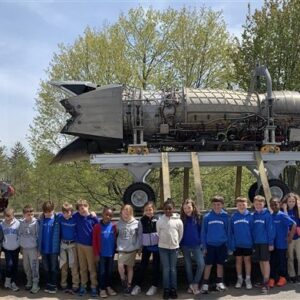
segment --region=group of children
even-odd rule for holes
[[[240,289],[245,282],[246,289],[251,289],[251,256],[259,263],[263,278],[261,291],[266,294],[271,287],[286,285],[288,275],[293,282],[298,280],[294,267],[295,253],[298,263],[298,275],[300,275],[300,239],[298,235],[300,224],[299,196],[291,192],[281,201],[277,198],[271,198],[271,213],[265,206],[265,197],[259,196],[254,197],[254,212],[247,210],[247,199],[240,196],[236,200],[237,211],[230,217],[224,209],[224,197],[214,196],[211,201],[212,209],[201,218],[194,201],[187,198],[182,204],[180,214],[175,213],[175,205],[172,199],[168,199],[164,204],[162,217],[156,216],[154,202],[147,202],[144,207],[144,213],[139,222],[134,216],[133,208],[127,204],[123,205],[120,212],[120,221],[112,222],[113,212],[112,208],[104,207],[100,221],[94,212],[89,212],[89,206],[86,200],[77,200],[75,213],[71,204],[65,202],[62,207],[62,213],[54,213],[54,202],[48,201],[42,205],[42,214],[36,220],[32,206],[26,205],[23,210],[23,219],[19,221],[15,218],[13,209],[7,208],[4,213],[4,219],[0,228],[0,243],[5,256],[5,280],[4,287],[15,291],[19,290],[15,278],[17,273],[19,252],[23,255],[23,265],[27,281],[24,288],[35,294],[39,291],[39,257],[41,255],[46,284],[44,292],[56,294],[60,269],[60,286],[65,292],[83,295],[87,293],[87,286],[90,281],[91,296],[104,298],[118,294],[112,289],[112,278],[115,253],[117,253],[117,266],[125,296],[140,294],[148,265],[152,255],[152,270],[151,285],[145,294],[149,296],[156,294],[159,284],[159,276],[162,265],[163,299],[177,299],[177,261],[179,250],[182,251],[188,285],[188,293],[196,294],[209,292],[209,282],[212,266],[216,264],[216,289],[222,291],[226,289],[223,280],[223,267],[229,254],[233,253],[236,258],[237,281],[235,287]],[[141,261],[138,270],[133,272],[137,255],[141,255]],[[68,273],[70,269],[72,286],[68,286]],[[243,261],[245,266],[245,281],[243,277]],[[195,263],[195,272],[193,272],[193,259]],[[200,291],[200,281],[203,285]]]

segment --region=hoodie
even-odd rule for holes
[[[180,218],[179,214],[175,213],[170,217],[168,217],[164,214],[157,222],[156,226],[159,239],[158,246],[159,248],[172,249],[177,249],[179,248],[179,244],[182,238],[183,234],[183,224]]]
[[[257,244],[267,244],[271,246],[275,245],[274,244],[274,242],[275,232],[272,217],[268,209],[264,208],[261,212],[254,211],[253,216],[253,229],[252,234],[254,243]]]
[[[253,224],[253,217],[251,213],[247,210],[244,211],[246,212],[241,213],[237,210],[232,216],[230,222],[230,249],[234,251],[237,248],[252,248],[253,244],[252,234]]]
[[[134,218],[133,217],[130,221],[126,222],[121,219],[118,221],[117,226],[117,251],[122,252],[132,252],[139,249],[140,248],[140,244],[138,236],[138,222],[139,221]]]
[[[290,227],[297,224],[296,223],[288,214],[281,212],[283,211],[279,211],[276,213],[272,212],[272,217],[274,224],[275,235],[274,246],[277,249],[286,249],[288,248],[288,244],[287,239],[289,231],[289,227]]]
[[[191,216],[186,216],[186,217],[183,223],[184,227],[184,231],[182,239],[180,243],[181,246],[192,247],[200,247],[201,243],[201,223],[200,218]]]
[[[19,236],[20,242],[20,246],[25,249],[36,248],[38,244],[37,242],[38,240],[38,222],[36,218],[33,218],[31,222],[28,222],[24,219],[20,221]]]
[[[220,247],[223,243],[227,245],[229,238],[229,216],[227,212],[222,209],[220,213],[216,213],[212,210],[204,216],[203,220],[202,231],[202,244],[204,249],[206,249],[208,245]]]
[[[4,237],[3,244],[3,248],[7,250],[16,250],[20,246],[18,234],[19,232],[20,223],[15,217],[10,224],[7,224],[4,220],[1,225],[3,232]]]

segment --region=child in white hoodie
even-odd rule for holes
[[[3,242],[2,250],[4,251],[6,264],[5,271],[5,280],[4,287],[10,289],[14,291],[18,291],[19,289],[15,282],[15,278],[18,271],[18,266],[19,250],[20,248],[18,235],[20,223],[14,216],[14,210],[10,208],[6,208],[4,211],[4,220],[1,225],[1,229],[4,237]]]
[[[159,249],[160,257],[163,269],[163,287],[164,289],[163,298],[167,300],[170,296],[173,300],[177,298],[177,272],[176,268],[179,246],[181,240],[183,235],[183,224],[178,214],[173,212],[175,205],[173,199],[167,199],[164,204],[164,214],[157,222],[157,232],[159,237],[159,241],[158,245]]]

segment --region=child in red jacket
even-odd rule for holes
[[[96,224],[93,228],[93,249],[95,257],[98,262],[98,268],[100,291],[100,298],[106,298],[110,296],[116,295],[116,292],[111,288],[112,276],[114,257],[116,245],[116,226],[111,220],[113,216],[113,210],[105,206],[102,213],[102,219],[99,224]]]

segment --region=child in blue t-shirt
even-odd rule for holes
[[[274,249],[271,253],[270,268],[271,266],[269,285],[272,288],[275,284],[280,287],[286,285],[287,281],[286,279],[287,275],[287,257],[286,259],[288,245],[292,240],[294,234],[296,230],[296,223],[285,213],[280,210],[280,199],[276,197],[273,197],[270,202],[271,209],[273,210],[272,216],[274,224],[275,232]],[[291,231],[288,230],[291,225]]]
[[[96,224],[93,228],[93,248],[94,254],[98,263],[100,294],[100,298],[106,298],[109,296],[113,296],[117,294],[112,288],[112,275],[113,269],[114,257],[116,246],[116,232],[117,234],[116,225],[112,221],[113,213],[112,208],[104,207],[102,214],[102,218],[99,224]]]
[[[251,276],[251,256],[253,252],[252,228],[253,226],[253,218],[251,214],[247,208],[247,198],[241,197],[237,197],[236,200],[237,211],[232,215],[230,223],[230,242],[231,240],[230,247],[236,259],[236,264],[237,280],[235,288],[241,288],[243,284],[242,267],[244,261],[245,267],[246,278],[245,281],[246,289],[252,289]]]
[[[192,293],[195,295],[200,293],[199,285],[205,265],[203,255],[201,248],[201,230],[200,215],[194,201],[191,199],[186,199],[183,203],[181,207],[181,219],[184,226],[183,237],[180,243],[184,258],[186,274],[189,286],[188,289],[188,293]],[[197,266],[194,276],[193,273],[192,260],[195,260]]]
[[[290,216],[296,223],[297,227],[296,232],[293,237],[293,239],[288,245],[288,274],[290,279],[293,283],[300,282],[300,238],[297,231],[300,229],[300,199],[298,194],[293,193],[289,193],[282,199],[281,204],[282,210]],[[296,275],[294,263],[296,257],[297,261],[297,273]],[[300,230],[299,233],[300,235]]]
[[[98,283],[97,276],[96,263],[93,251],[92,242],[92,231],[95,224],[98,224],[98,219],[94,215],[90,213],[89,209],[89,205],[87,201],[83,199],[77,200],[76,206],[77,212],[73,214],[76,226],[75,227],[76,242],[80,273],[81,284],[79,291],[79,295],[82,296],[86,294],[86,290],[88,281],[88,274],[90,278],[91,288],[91,296],[96,298],[98,294],[97,289]]]
[[[226,288],[223,282],[223,266],[227,258],[228,254],[229,226],[229,218],[228,213],[223,210],[224,202],[224,198],[221,196],[214,196],[211,201],[212,206],[212,210],[204,216],[202,230],[202,243],[204,251],[205,257],[205,265],[203,283],[201,292],[206,294],[209,290],[208,284],[212,266],[215,264],[217,265],[217,270],[216,289],[219,291],[224,291]]]
[[[60,250],[60,233],[59,216],[54,213],[54,203],[51,201],[47,201],[43,203],[42,210],[43,212],[39,220],[38,249],[42,256],[42,265],[46,275],[46,288],[44,291],[52,294],[57,292],[58,266],[58,257]]]
[[[79,275],[78,266],[78,262],[75,239],[76,241],[75,228],[76,224],[74,218],[72,217],[73,209],[72,205],[66,201],[62,206],[62,215],[59,216],[60,230],[61,237],[60,256],[59,262],[61,270],[61,285],[62,289],[66,292],[74,293],[78,292],[80,282]],[[72,279],[72,289],[68,289],[68,271],[70,267]]]

